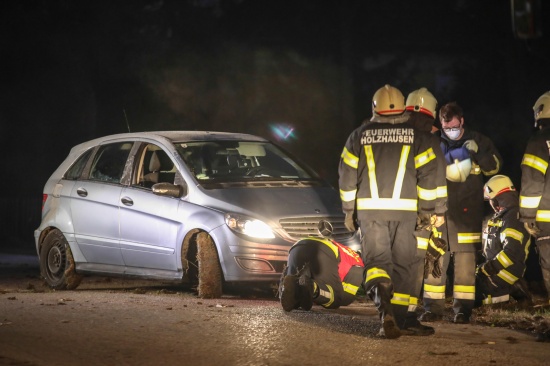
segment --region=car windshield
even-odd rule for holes
[[[288,154],[273,144],[268,142],[228,141],[206,141],[200,142],[195,141],[189,142],[175,143],[176,149],[187,165],[189,169],[195,176],[197,180],[205,182],[210,181],[219,182],[261,180],[305,180],[318,179],[317,175],[304,165],[299,163]]]

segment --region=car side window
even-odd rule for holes
[[[92,167],[90,172],[89,179],[94,180],[115,183],[120,183],[124,170],[125,165],[133,144],[129,142],[123,142],[121,143],[117,143],[100,146],[96,154],[92,163]]]
[[[152,144],[148,144],[143,151],[139,161],[139,165],[137,170],[138,174],[136,181],[137,185],[143,187],[150,189],[155,183],[169,183],[174,184],[174,182],[176,171],[175,165],[168,154],[158,146]]]
[[[89,149],[80,156],[72,165],[67,171],[64,176],[64,179],[71,180],[76,180],[80,177],[85,166],[92,153],[93,149]]]

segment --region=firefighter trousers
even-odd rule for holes
[[[445,298],[447,279],[447,271],[450,261],[453,260],[454,270],[454,283],[450,283],[453,287],[453,310],[455,314],[461,313],[470,318],[475,300],[475,284],[476,256],[475,252],[447,252],[438,260],[442,261],[442,276],[439,278],[434,278],[430,273],[424,281],[423,303],[425,310],[439,315],[443,315],[445,304]]]
[[[365,267],[365,290],[368,294],[372,288],[381,282],[389,282],[393,284],[393,296],[391,300],[392,308],[398,324],[402,328],[409,307],[410,297],[415,291],[415,285],[420,261],[417,255],[417,243],[414,234],[416,219],[406,221],[370,221],[360,222],[361,230],[364,234],[362,238],[362,250]]]
[[[550,239],[544,239],[540,238],[543,240],[537,240],[536,243],[537,250],[539,257],[539,261],[544,282],[547,292],[549,300],[550,302]]]

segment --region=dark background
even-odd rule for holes
[[[0,249],[33,250],[33,231],[39,224],[43,185],[74,145],[101,135],[131,131],[160,130],[212,130],[254,133],[272,139],[301,158],[337,187],[337,168],[340,152],[349,133],[371,114],[371,97],[386,82],[400,89],[406,97],[410,91],[426,86],[442,104],[455,100],[464,108],[466,124],[492,138],[506,162],[501,173],[510,175],[519,187],[521,155],[533,127],[533,104],[539,96],[550,88],[550,2],[535,0],[422,0],[418,1],[372,0],[339,1],[271,0],[215,0],[99,1],[51,0],[47,1],[7,1],[0,4],[2,74],[0,86],[0,133],[3,168],[1,190],[3,239]],[[284,140],[276,131],[294,131]],[[533,13],[524,11],[529,4]]]

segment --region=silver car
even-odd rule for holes
[[[80,144],[72,148],[68,156],[48,180],[44,188],[41,224],[34,234],[42,275],[53,289],[75,289],[84,274],[135,276],[144,278],[183,281],[196,286],[200,297],[221,297],[223,283],[247,283],[267,284],[277,282],[286,262],[289,248],[300,237],[330,235],[336,240],[357,250],[360,246],[358,235],[345,229],[339,193],[309,168],[269,141],[256,136],[236,133],[171,131],[120,134],[103,137]]]

